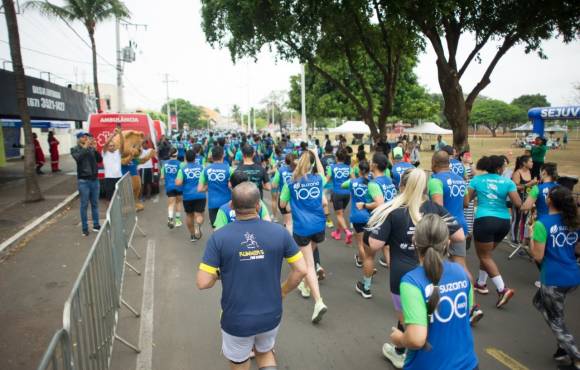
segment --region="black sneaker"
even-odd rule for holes
[[[363,265],[362,261],[358,255],[359,254],[355,254],[354,257],[355,262],[355,266],[358,268],[361,268]]]
[[[553,355],[553,359],[556,361],[560,362],[561,361],[567,360],[569,357],[566,351],[560,347],[558,346],[557,350],[556,351]]]
[[[89,236],[89,231],[87,230],[83,230],[82,233],[82,235],[86,237],[87,236]]]
[[[372,298],[372,294],[370,290],[371,289],[365,289],[363,283],[359,281],[358,280],[355,286],[355,290],[364,298],[367,299]]]
[[[388,268],[389,267],[384,256],[380,256],[379,259],[379,261],[380,265],[386,268]]]
[[[197,237],[196,239],[194,235],[190,235],[190,241],[193,243],[197,241],[198,240]]]
[[[173,229],[175,225],[174,222],[173,218],[168,218],[168,222],[167,225],[169,229]]]
[[[99,232],[101,228],[101,226],[99,225],[95,225],[97,226],[93,226],[92,231],[97,232]]]

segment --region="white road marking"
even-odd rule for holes
[[[136,364],[136,370],[152,370],[152,364],[154,313],[154,288],[155,266],[155,249],[156,245],[154,240],[149,239],[147,245],[147,252],[145,266],[143,295],[141,311],[141,317],[139,337],[139,347],[141,350],[137,357]]]

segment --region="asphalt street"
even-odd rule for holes
[[[142,351],[139,355],[116,342],[112,365],[113,369],[165,370],[214,369],[227,368],[227,363],[220,354],[219,303],[221,289],[219,285],[208,291],[199,291],[195,286],[195,275],[207,238],[211,232],[206,222],[202,241],[192,244],[188,239],[188,233],[185,227],[169,230],[166,225],[166,198],[161,194],[156,202],[148,202],[146,210],[140,214],[139,223],[148,236],[135,235],[135,244],[143,258],[137,262],[134,256],[128,255],[142,271],[142,277],[127,271],[124,292],[125,298],[137,306],[142,305],[143,314],[141,318],[132,317],[125,309],[122,313],[118,333],[140,345]],[[382,357],[381,348],[396,321],[388,289],[388,270],[379,266],[373,289],[374,298],[363,300],[354,290],[354,284],[362,272],[353,263],[353,248],[329,238],[327,231],[327,239],[321,246],[322,263],[327,272],[327,278],[321,284],[322,295],[330,310],[320,324],[314,327],[310,322],[313,306],[312,300],[303,299],[296,291],[284,300],[284,316],[276,347],[276,353],[280,369],[391,369],[391,364]],[[495,308],[496,295],[476,296],[486,315],[473,331],[481,369],[558,369],[551,356],[555,349],[555,342],[549,329],[530,303],[536,288],[532,285],[538,274],[536,267],[526,259],[518,257],[508,261],[509,247],[501,245],[495,253],[495,257],[508,284],[516,290],[516,295],[506,307],[500,310]],[[580,334],[580,294],[572,294],[567,303],[567,323],[577,338]],[[477,260],[472,249],[468,252],[471,271],[477,272]]]

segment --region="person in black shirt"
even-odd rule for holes
[[[256,185],[260,191],[261,198],[263,198],[263,190],[271,190],[270,178],[265,168],[260,165],[254,162],[254,156],[255,152],[253,147],[246,144],[242,149],[243,161],[241,165],[235,171],[240,171],[245,173],[248,177],[250,181]]]
[[[102,161],[101,155],[96,149],[96,142],[92,136],[85,132],[79,132],[77,136],[78,141],[76,146],[71,149],[71,156],[75,159],[77,166],[78,189],[80,198],[80,209],[82,228],[82,233],[85,237],[89,235],[87,210],[90,201],[93,223],[93,231],[97,232],[100,230],[98,205],[99,195],[99,191],[98,170],[97,163]]]

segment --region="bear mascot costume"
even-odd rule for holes
[[[153,150],[145,157],[141,158],[142,150],[142,146],[144,139],[144,135],[142,132],[130,130],[122,130],[123,142],[121,146],[119,135],[115,137],[116,145],[121,148],[121,161],[123,174],[128,172],[131,173],[133,192],[135,203],[136,211],[141,211],[145,208],[139,199],[141,189],[141,178],[139,175],[137,168],[138,165],[146,162],[154,156],[155,156],[155,150]]]

